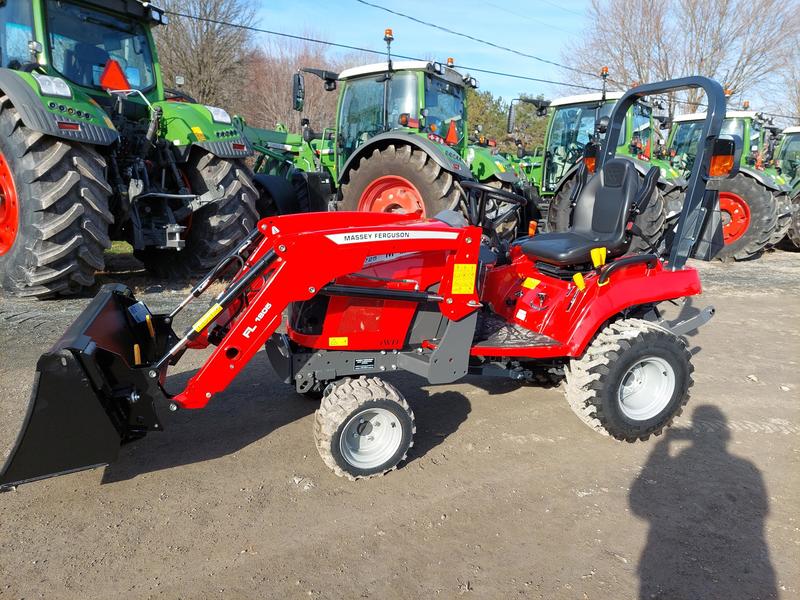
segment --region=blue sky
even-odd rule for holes
[[[569,77],[559,68],[442,32],[351,0],[297,0],[291,1],[261,0],[257,16],[259,27],[282,32],[320,37],[324,40],[384,51],[383,30],[390,26],[394,32],[393,52],[404,55],[443,60],[452,55],[458,64],[559,81],[569,81]],[[560,62],[560,54],[565,42],[578,36],[586,24],[585,12],[590,0],[533,0],[529,2],[493,0],[481,2],[466,0],[369,0],[373,3],[458,31],[549,60]],[[549,97],[563,95],[563,89],[543,83],[529,82],[474,72],[482,89],[491,91],[507,100],[524,92],[535,95],[542,93]],[[340,51],[331,50],[331,56]]]

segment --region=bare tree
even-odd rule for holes
[[[251,27],[254,22],[254,10],[247,0],[166,0],[162,3],[169,10],[191,15],[199,18],[190,18],[171,15],[169,25],[155,29],[160,59],[167,87],[171,87],[176,75],[185,76],[185,89],[200,102],[220,106],[236,113],[242,105],[243,91],[248,84],[245,66],[252,53],[252,32],[242,27],[233,27],[219,23],[234,23]]]
[[[312,74],[305,74],[306,88],[305,106],[302,116],[292,109],[292,75],[303,67],[322,69],[338,73],[344,65],[343,60],[328,58],[326,46],[294,40],[279,39],[270,41],[254,53],[248,65],[249,85],[246,93],[247,105],[241,112],[249,124],[272,129],[280,124],[293,131],[298,131],[301,116],[309,119],[313,128],[318,131],[334,125],[337,97],[336,91],[325,91],[323,81]]]
[[[609,66],[614,87],[625,88],[636,82],[646,82],[697,74],[708,76],[718,80],[735,95],[754,90],[768,80],[777,78],[788,56],[797,56],[800,33],[800,14],[793,3],[781,0],[617,0],[593,0],[589,12],[591,25],[582,37],[568,46],[562,58],[571,66],[589,72],[596,72],[602,64]],[[696,110],[703,93],[695,90],[685,94],[686,110]],[[675,113],[677,100],[674,96],[670,101],[670,115]]]

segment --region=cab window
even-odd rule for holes
[[[34,39],[32,7],[31,2],[14,1],[0,4],[0,65],[5,68],[20,69],[24,65],[33,61],[33,57],[28,44]]]

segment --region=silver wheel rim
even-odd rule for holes
[[[629,368],[623,377],[618,392],[618,401],[620,409],[627,418],[637,421],[644,421],[652,418],[659,414],[669,404],[675,389],[675,373],[671,365],[663,359],[658,357],[647,357],[641,359]]]
[[[402,425],[397,416],[387,409],[381,408],[371,408],[363,410],[352,416],[343,428],[339,443],[340,452],[345,461],[352,466],[359,469],[368,470],[376,468],[390,460],[396,453],[403,439]]]

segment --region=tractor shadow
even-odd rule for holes
[[[199,410],[186,410],[170,413],[165,410],[160,411],[164,433],[151,432],[144,438],[123,447],[118,460],[106,467],[101,483],[112,483],[131,479],[144,474],[216,459],[235,453],[284,426],[312,415],[320,404],[296,393],[293,388],[277,379],[263,354],[259,353],[225,392],[214,397],[206,408]],[[407,461],[412,462],[425,456],[459,428],[472,409],[466,397],[456,391],[427,391],[421,388],[426,382],[411,375],[399,375],[389,378],[407,399],[415,415],[417,430]],[[166,385],[169,390],[180,390],[196,371],[189,370],[170,377]],[[307,436],[311,437],[311,428],[309,424]]]
[[[669,428],[655,446],[641,472],[630,488],[629,501],[632,512],[649,523],[648,539],[638,564],[639,599],[750,598],[777,598],[776,577],[770,558],[764,529],[769,507],[768,496],[762,474],[753,463],[728,451],[730,432],[725,416],[716,406],[702,405],[694,409],[692,428]]]
[[[217,395],[203,410],[183,410],[173,413],[159,409],[164,433],[151,432],[143,439],[122,447],[118,460],[106,467],[101,483],[109,483],[131,479],[142,474],[215,459],[232,454],[263,438],[275,430],[312,414],[319,404],[296,394],[293,388],[277,379],[269,366],[263,353],[259,353],[225,392]],[[167,388],[174,391],[182,388],[195,371],[190,370],[168,377]]]

